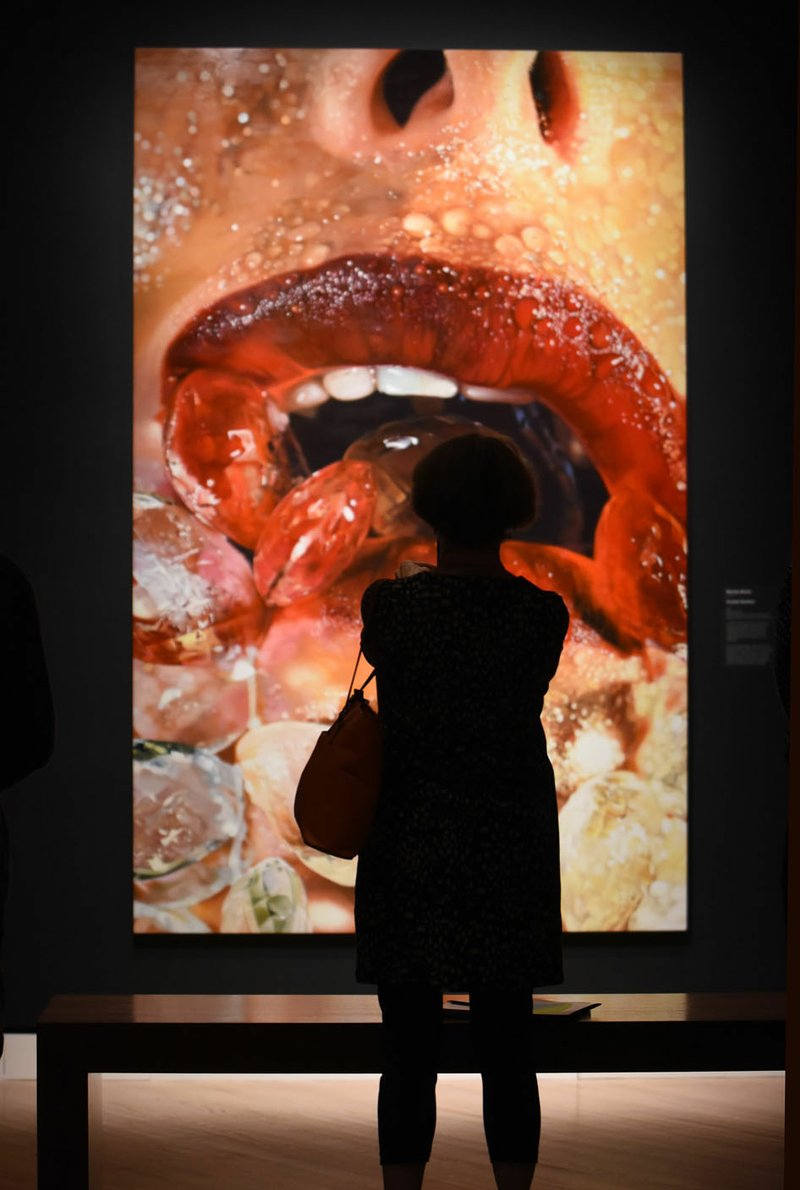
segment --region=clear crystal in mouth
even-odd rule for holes
[[[404,422],[420,427],[431,447],[449,434],[452,421],[481,425],[512,438],[532,465],[538,481],[540,513],[534,525],[513,535],[516,539],[554,544],[590,556],[595,527],[601,510],[608,497],[605,485],[571,429],[549,408],[535,401],[525,405],[483,400],[472,400],[460,391],[453,397],[445,398],[391,395],[377,391],[367,398],[347,401],[329,400],[309,411],[291,413],[290,424],[310,469],[315,471],[347,455],[381,464],[379,455],[386,452],[381,430],[390,425],[393,429]],[[395,434],[394,450],[403,449]]]

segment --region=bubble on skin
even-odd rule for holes
[[[430,254],[436,254],[444,251],[446,247],[445,241],[439,237],[432,235],[423,239],[419,244],[419,248],[423,253]]]
[[[536,251],[541,250],[545,245],[547,238],[546,232],[542,228],[534,226],[525,226],[521,232],[521,238],[524,245],[529,249]]]
[[[318,243],[306,251],[303,262],[307,267],[313,267],[323,262],[330,255],[331,249],[331,245],[324,243]]]
[[[463,235],[468,229],[471,216],[470,212],[467,208],[459,207],[445,211],[441,221],[444,229],[449,235]]]
[[[428,216],[420,213],[412,212],[405,217],[402,224],[403,228],[408,234],[419,238],[423,238],[432,234],[436,229],[436,223]]]
[[[290,234],[290,238],[297,241],[303,241],[312,239],[320,233],[322,227],[319,223],[312,221],[302,222],[293,228]]]
[[[495,240],[494,245],[497,252],[502,256],[506,258],[514,258],[518,256],[523,252],[524,248],[523,242],[516,235],[506,234],[499,237]]]

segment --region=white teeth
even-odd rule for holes
[[[375,369],[368,367],[355,367],[338,369],[326,373],[322,379],[322,384],[329,395],[338,400],[348,401],[361,399],[372,394],[376,386]]]
[[[328,400],[328,394],[322,384],[314,380],[310,380],[302,383],[293,389],[291,396],[291,408],[299,410],[313,408],[324,403]]]
[[[508,389],[504,390],[466,384],[461,384],[461,390],[464,396],[477,401],[492,402],[499,402],[507,404],[530,404],[533,398],[531,393],[523,389]]]
[[[415,368],[396,366],[381,366],[376,369],[378,390],[387,395],[416,395],[447,398],[455,396],[458,391],[457,385],[447,377]]]
[[[336,368],[300,383],[288,395],[287,407],[290,411],[311,412],[330,398],[342,401],[357,401],[367,397],[377,390],[388,396],[417,396],[451,399],[461,391],[466,397],[479,401],[512,404],[529,404],[534,398],[533,394],[523,389],[498,389],[466,384],[461,385],[447,376],[417,368],[394,365],[382,365],[374,367],[365,366]]]

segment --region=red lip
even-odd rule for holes
[[[170,345],[165,360],[164,397],[167,405],[184,376],[197,368],[223,369],[275,386],[297,381],[309,371],[340,366],[395,362],[445,373],[464,383],[500,388],[528,386],[570,424],[583,440],[610,492],[623,486],[647,494],[683,523],[685,516],[685,424],[683,408],[658,364],[630,331],[598,302],[567,282],[482,269],[464,269],[431,260],[362,255],[343,258],[302,273],[285,274],[240,291],[201,311]]]
[[[589,603],[608,603],[613,585],[620,599],[619,566],[630,570],[632,561],[625,541],[640,532],[642,521],[652,521],[650,553],[657,559],[644,578],[659,587],[657,607],[634,575],[639,610],[627,615],[638,638],[666,615],[670,644],[686,635],[682,534],[686,508],[684,410],[662,369],[635,336],[600,303],[566,281],[482,268],[464,268],[429,259],[360,254],[335,260],[308,271],[280,275],[232,294],[197,314],[173,341],[165,357],[162,396],[168,412],[188,375],[202,369],[227,372],[232,386],[265,385],[279,405],[282,391],[311,372],[338,366],[396,363],[443,373],[461,382],[501,389],[525,387],[559,414],[583,441],[611,496],[595,537],[595,561],[602,567],[590,584],[580,566],[569,584]]]

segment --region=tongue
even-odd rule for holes
[[[668,514],[643,500],[625,501],[622,508],[613,508],[611,515],[598,528],[599,548],[596,540],[595,559],[589,559],[561,547],[514,541],[505,542],[500,553],[506,569],[544,588],[558,591],[567,603],[571,614],[596,631],[620,652],[631,653],[649,641],[670,651],[686,639],[687,627],[683,554],[676,549],[669,555],[667,537],[676,524]],[[666,557],[655,562],[655,548],[663,549]]]

